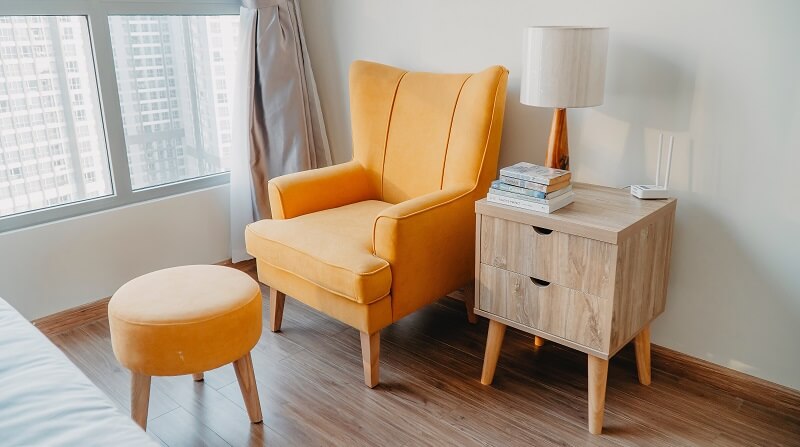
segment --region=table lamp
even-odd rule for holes
[[[569,170],[569,161],[566,116],[566,108],[595,106],[603,104],[608,36],[608,28],[547,26],[526,28],[524,33],[522,77],[520,99],[522,104],[533,106],[554,108],[553,119],[549,138],[546,167]]]

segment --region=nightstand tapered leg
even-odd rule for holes
[[[506,325],[490,319],[489,325],[485,354],[481,379],[481,383],[485,385],[490,385],[493,380],[506,328]]]
[[[588,354],[588,413],[589,431],[593,434],[601,434],[602,430],[603,422],[605,398],[608,368],[608,360],[603,359]]]
[[[635,354],[639,381],[643,385],[650,385],[651,381],[651,365],[650,342],[650,333],[649,324],[643,328],[635,338]]]

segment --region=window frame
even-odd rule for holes
[[[207,175],[134,190],[132,188],[116,75],[114,64],[108,16],[119,15],[239,15],[240,0],[28,0],[24,2],[0,2],[0,16],[27,15],[52,16],[84,16],[87,20],[100,104],[100,114],[103,125],[111,178],[111,195],[86,199],[0,217],[0,234],[29,227],[98,212],[142,202],[192,192],[229,183],[229,172]]]

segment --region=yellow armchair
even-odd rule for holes
[[[466,307],[470,321],[474,321],[472,284],[474,273],[474,202],[485,195],[496,172],[503,118],[508,71],[499,65],[474,74],[438,74],[410,72],[380,64],[358,61],[351,66],[350,83],[353,136],[353,160],[343,164],[279,177],[270,181],[268,187],[272,217],[249,225],[245,233],[248,252],[256,258],[259,280],[270,287],[270,318],[272,331],[279,331],[286,294],[361,331],[365,383],[372,388],[379,382],[379,330],[452,291],[467,285]]]

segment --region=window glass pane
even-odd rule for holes
[[[235,68],[239,16],[110,16],[109,20],[132,186],[136,189],[227,171],[231,140],[231,132],[228,113]]]
[[[113,194],[87,19],[83,16],[0,16],[0,144],[0,217],[18,213]],[[80,163],[83,155],[91,157],[92,163]]]

